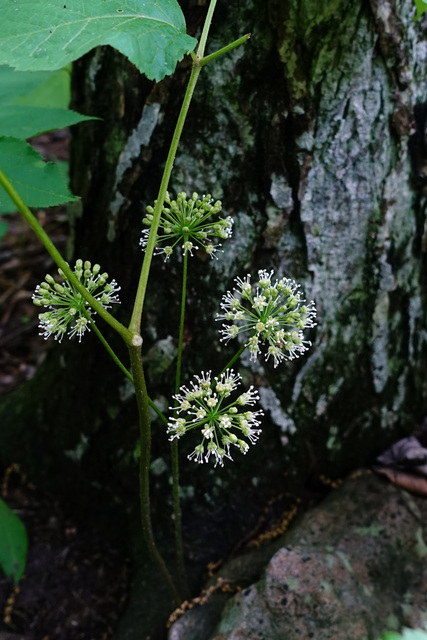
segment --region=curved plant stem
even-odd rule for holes
[[[1,169],[0,170],[0,183],[17,207],[20,212],[57,265],[64,273],[68,280],[98,314],[102,318],[114,329],[118,332],[127,344],[131,344],[135,336],[123,325],[114,318],[87,290],[82,283],[78,280],[68,264],[63,258],[51,240],[30,210]]]
[[[125,376],[134,384],[134,378],[130,372],[120,360],[116,354],[102,334],[94,322],[90,319],[91,326],[97,336],[113,360]],[[166,417],[149,396],[148,398],[149,406],[153,409],[161,420],[168,426],[168,421]]]
[[[142,363],[141,351],[139,347],[128,346],[138,408],[140,432],[140,513],[143,537],[149,552],[161,573],[175,603],[180,606],[182,599],[176,588],[163,558],[157,548],[154,539],[151,519],[149,477],[151,446],[151,429],[148,397]]]
[[[128,370],[115,353],[94,322],[90,318],[90,325],[96,335],[108,353],[115,363],[126,377],[133,383],[134,382],[132,374]]]
[[[183,547],[182,524],[179,490],[179,451],[177,438],[171,442],[172,473],[173,485],[173,499],[174,517],[175,539],[177,562],[180,582],[184,591],[187,592],[187,581],[185,567]],[[179,393],[181,378],[182,356],[185,319],[186,297],[186,291],[188,268],[188,252],[185,252],[183,259],[183,270],[181,300],[180,318],[177,359],[175,385],[175,394]]]

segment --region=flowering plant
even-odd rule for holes
[[[48,309],[39,315],[41,333],[46,338],[52,336],[61,343],[65,334],[79,339],[92,328],[113,360],[134,386],[140,429],[140,498],[142,531],[147,547],[177,604],[182,603],[182,598],[166,565],[155,544],[150,513],[150,488],[151,436],[150,405],[163,422],[171,443],[175,534],[179,581],[185,585],[185,577],[179,496],[178,440],[188,432],[198,432],[200,440],[188,458],[199,463],[213,460],[215,465],[223,466],[225,458],[230,459],[234,447],[244,455],[259,438],[261,410],[252,409],[260,397],[252,385],[247,391],[238,391],[242,377],[230,368],[242,352],[242,347],[219,375],[213,378],[211,370],[195,376],[189,387],[180,385],[185,317],[187,271],[189,256],[202,247],[210,257],[216,257],[223,240],[230,237],[233,223],[231,217],[220,217],[222,206],[220,201],[213,202],[209,194],[200,198],[195,191],[189,199],[184,191],[173,200],[167,190],[180,137],[198,76],[205,65],[248,40],[249,34],[207,56],[203,55],[216,1],[211,0],[197,51],[194,57],[187,90],[173,136],[157,198],[153,207],[148,207],[143,223],[148,227],[143,233],[140,243],[145,252],[129,325],[125,326],[108,311],[113,303],[119,303],[117,294],[120,289],[114,279],[108,283],[108,273],[101,273],[100,265],[77,259],[73,271],[61,255],[9,180],[0,169],[0,183],[34,231],[58,266],[62,283],[49,275],[36,289],[33,299],[36,305]],[[310,344],[303,336],[303,330],[314,326],[315,311],[313,303],[305,304],[295,282],[283,277],[272,282],[273,271],[259,270],[257,287],[251,286],[250,277],[236,279],[237,287],[223,297],[218,319],[223,321],[221,340],[226,342],[242,334],[245,347],[249,348],[252,360],[256,358],[263,345],[267,345],[266,360],[272,355],[275,367],[286,358],[293,358],[304,353]],[[182,286],[174,398],[176,405],[170,408],[172,415],[167,418],[150,398],[146,386],[141,348],[141,325],[152,256],[160,253],[168,261],[179,244],[182,250]],[[123,365],[94,322],[95,313],[121,336],[128,349],[130,368]]]

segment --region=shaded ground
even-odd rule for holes
[[[27,640],[102,640],[110,638],[125,604],[130,576],[129,564],[119,545],[112,543],[110,537],[95,529],[86,530],[68,519],[53,498],[40,493],[19,474],[12,473],[9,481],[4,483],[4,498],[25,523],[29,538],[29,548],[27,568],[18,590],[14,589],[11,579],[0,578],[0,607],[2,614],[0,625],[0,639],[6,630],[19,634],[16,639],[23,637]]]

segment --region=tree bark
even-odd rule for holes
[[[173,173],[170,191],[209,193],[223,201],[225,212],[235,218],[234,234],[218,261],[206,261],[197,255],[191,262],[183,383],[205,368],[218,373],[234,350],[220,346],[214,316],[223,293],[233,285],[233,278],[265,268],[302,282],[307,299],[316,300],[319,324],[311,337],[313,346],[307,357],[277,368],[243,359],[244,380],[257,383],[267,415],[261,440],[247,458],[223,471],[224,488],[215,487],[216,495],[229,496],[230,486],[236,486],[236,502],[255,477],[262,488],[276,483],[298,491],[314,473],[340,474],[361,464],[369,464],[384,445],[416,429],[424,413],[426,356],[425,123],[427,111],[425,21],[415,22],[413,1],[339,0],[245,0],[219,4],[207,53],[252,30],[251,41],[207,66],[202,72]],[[176,74],[157,85],[140,76],[132,65],[109,47],[92,51],[73,66],[74,108],[103,119],[79,125],[72,147],[71,172],[74,191],[83,197],[80,205],[69,210],[73,221],[72,256],[99,262],[123,287],[120,321],[128,320],[142,257],[138,244],[145,208],[155,199],[168,147],[189,73],[190,59],[179,65]],[[136,482],[132,454],[137,438],[136,411],[126,385],[92,338],[85,344],[54,347],[34,378],[0,405],[1,462],[18,459],[43,484],[58,476],[57,490],[75,495],[76,482],[101,484],[122,497]],[[144,350],[152,395],[170,403],[180,289],[180,261],[164,264],[159,256],[154,263],[143,326]],[[189,469],[183,456],[183,485],[198,486],[202,494],[217,475],[205,468]],[[183,1],[190,34],[199,34],[207,3]],[[63,453],[77,446],[83,435],[88,439],[87,449],[78,465]],[[161,426],[155,433],[154,456],[167,457],[167,439]],[[41,467],[33,452],[44,451],[45,461]],[[126,351],[115,341],[123,359]],[[184,454],[195,447],[183,444]]]

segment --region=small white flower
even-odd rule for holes
[[[204,462],[204,448],[203,444],[200,444],[195,447],[195,449],[192,453],[188,455],[188,459],[190,460],[194,459],[195,462],[202,463]]]
[[[207,425],[201,432],[203,436],[207,439],[209,439],[213,438],[213,434],[214,434],[213,430],[210,425]]]

